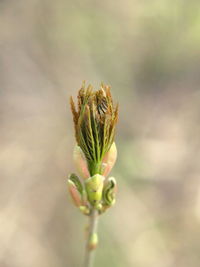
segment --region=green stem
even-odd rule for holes
[[[84,264],[83,267],[92,267],[93,265],[95,251],[95,247],[92,248],[92,244],[91,243],[94,235],[97,235],[98,216],[98,211],[94,208],[93,208],[89,217],[89,225],[87,238],[85,252]]]
[[[103,163],[99,162],[91,162],[89,165],[90,172],[91,176],[95,175],[96,174],[101,174],[100,170],[101,168],[101,164]]]

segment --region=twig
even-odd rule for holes
[[[85,252],[84,265],[82,266],[87,267],[92,267],[94,259],[95,249],[97,244],[97,235],[98,217],[98,212],[94,207],[93,209],[90,216],[89,217],[89,224],[87,238]],[[96,240],[94,240],[95,238]]]

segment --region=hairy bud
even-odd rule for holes
[[[74,123],[75,131],[75,135],[77,143],[84,155],[87,162],[87,167],[91,177],[95,174],[101,173],[102,163],[103,159],[109,151],[114,142],[115,130],[118,117],[118,105],[114,106],[110,91],[110,87],[102,84],[100,89],[95,92],[90,84],[86,89],[85,87],[85,83],[83,83],[82,87],[79,91],[78,96],[78,107],[76,110],[75,104],[72,98],[70,100]],[[79,161],[78,167],[82,166],[82,170],[84,178],[88,175],[87,170],[85,168],[85,164],[81,165]],[[108,173],[110,168],[107,164],[104,171]],[[83,157],[80,158],[76,155],[79,159],[80,162],[83,158]]]

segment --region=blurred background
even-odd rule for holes
[[[96,254],[95,267],[177,267],[200,267],[200,162],[200,88],[200,5],[198,0],[109,1],[85,0],[39,0],[0,0],[1,27],[0,32],[0,172],[0,267],[81,267],[84,248],[84,230],[87,220],[72,204],[66,188],[67,175],[75,170],[72,160],[72,153],[75,142],[72,119],[69,106],[69,95],[75,96],[84,79],[98,89],[101,82],[111,85],[113,97],[120,105],[120,116],[116,139],[118,150],[118,159],[112,173],[117,179],[119,188],[116,205],[100,218],[99,232],[100,236],[100,244]]]

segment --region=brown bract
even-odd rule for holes
[[[100,167],[104,156],[106,152],[108,152],[110,148],[113,143],[115,134],[115,127],[117,122],[118,116],[118,104],[114,105],[110,91],[110,87],[102,84],[99,90],[94,91],[92,86],[90,85],[86,88],[84,82],[82,86],[78,93],[78,105],[77,110],[72,97],[70,99],[71,109],[72,111],[75,129],[75,135],[78,146],[81,148],[87,160],[89,170],[91,175],[93,175],[96,173],[100,173]]]

